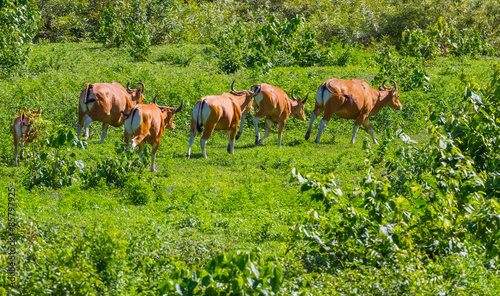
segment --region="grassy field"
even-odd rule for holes
[[[429,102],[442,112],[455,112],[461,99],[460,75],[466,73],[467,80],[485,84],[493,74],[492,66],[499,58],[440,58],[426,65],[431,85],[429,91],[417,90],[399,93],[403,108],[400,112],[386,108],[372,120],[376,136],[382,145],[374,146],[365,131],[359,131],[354,145],[349,144],[353,121],[334,119],[327,125],[320,144],[303,140],[309,121],[289,120],[285,129],[282,148],[277,148],[277,126],[263,144],[255,146],[251,118],[247,118],[243,135],[236,143],[234,156],[226,153],[227,137],[224,132],[215,132],[207,144],[208,159],[202,159],[198,134],[193,146],[191,159],[185,159],[189,136],[189,121],[194,103],[204,95],[228,92],[232,81],[236,80],[235,89],[242,90],[260,82],[270,83],[303,97],[310,93],[306,113],[309,119],[317,86],[328,78],[362,78],[370,83],[379,70],[371,51],[364,51],[346,67],[276,68],[267,73],[245,70],[232,75],[223,74],[216,68],[211,46],[154,46],[150,62],[134,62],[123,49],[103,49],[99,44],[41,44],[34,46],[31,59],[26,68],[7,80],[0,80],[0,184],[2,188],[16,187],[17,218],[20,223],[18,250],[18,281],[21,294],[98,295],[157,295],[156,288],[172,271],[171,257],[189,267],[201,267],[217,254],[234,250],[257,250],[263,258],[274,258],[285,267],[285,282],[280,293],[288,294],[295,290],[311,294],[419,294],[417,288],[404,291],[390,290],[390,285],[366,286],[356,277],[349,283],[349,271],[370,273],[359,267],[351,267],[338,272],[311,272],[300,253],[304,243],[295,239],[293,226],[301,222],[313,208],[331,221],[339,220],[343,213],[325,210],[325,203],[314,199],[313,191],[302,191],[303,185],[292,175],[292,169],[319,180],[332,174],[346,201],[361,208],[362,201],[354,194],[369,171],[377,177],[386,170],[385,162],[398,158],[402,141],[393,135],[399,128],[424,148],[428,142],[425,119]],[[104,143],[99,145],[101,124],[92,122],[87,149],[64,148],[68,162],[83,161],[83,173],[74,175],[72,185],[59,188],[29,187],[30,173],[25,160],[17,168],[13,167],[12,121],[21,109],[42,107],[44,119],[55,125],[76,129],[78,95],[87,82],[145,82],[147,104],[157,93],[159,105],[178,106],[183,98],[186,106],[175,118],[176,131],[165,131],[156,161],[157,173],[134,169],[122,187],[102,180],[92,184],[85,182],[85,172],[96,172],[103,161],[125,161],[122,150],[123,134],[122,128],[111,128]],[[475,282],[469,282],[463,290],[451,287],[456,278],[441,278],[425,289],[430,293],[479,290],[478,294],[494,294],[499,288],[498,274],[485,270]],[[2,267],[6,267],[7,207],[7,190],[2,190],[0,212]],[[473,271],[483,272],[482,264],[472,256],[462,260],[472,281]],[[440,270],[459,266],[446,266],[446,262],[425,267],[439,275]],[[389,280],[397,280],[396,273],[383,270]],[[320,119],[315,122],[311,138],[315,137]],[[425,278],[422,269],[416,269],[414,276]],[[0,280],[6,288],[7,276],[1,275]],[[425,285],[433,281],[430,277],[418,283]],[[137,195],[145,196],[137,204]],[[146,153],[146,167],[150,156]]]

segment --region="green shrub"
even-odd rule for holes
[[[127,196],[125,200],[129,203],[135,205],[144,205],[155,198],[155,194],[154,189],[150,182],[142,178],[138,175],[133,175],[129,174],[127,179],[124,185],[124,191]]]
[[[32,145],[32,152],[28,156],[27,165],[28,169],[24,177],[24,186],[29,189],[40,186],[55,188],[71,185],[78,178],[78,172],[83,172],[84,165],[81,160],[70,160],[76,156],[70,152],[70,147],[75,146],[79,148],[85,149],[86,142],[77,139],[73,131],[65,127],[58,127],[56,132],[46,138],[42,137]],[[45,128],[46,126],[38,128]]]
[[[135,174],[142,174],[147,167],[149,157],[145,156],[142,160],[137,154],[118,152],[116,156],[106,158],[99,161],[96,166],[82,172],[81,175],[83,186],[87,188],[93,188],[100,185],[103,182],[100,180],[104,179],[106,184],[110,187],[123,188],[129,178]]]
[[[33,1],[21,1],[5,0],[0,3],[0,76],[6,76],[14,72],[20,66],[25,64],[29,57],[28,54],[30,50],[29,44],[31,44],[31,40],[37,31],[40,14]]]

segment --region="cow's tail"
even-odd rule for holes
[[[90,103],[96,101],[96,99],[94,98],[90,98],[89,100],[90,91],[92,91],[93,87],[93,85],[89,83],[87,83],[85,91],[84,104]]]
[[[197,123],[196,124],[197,131],[200,133],[202,132],[202,128],[203,124],[201,116],[199,116],[203,113],[201,112],[205,103],[205,100],[201,100],[201,101],[198,112],[196,120]]]

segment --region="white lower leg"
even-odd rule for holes
[[[243,131],[243,127],[245,119],[247,115],[246,113],[243,113],[241,118],[240,120],[240,124],[238,132],[236,136],[236,139],[238,139],[241,135]]]
[[[378,143],[374,136],[374,132],[372,128],[368,129],[367,131],[370,135],[371,136],[373,141],[375,145],[378,145]]]
[[[256,139],[256,143],[260,137],[260,135],[258,127],[258,122],[259,118],[254,116],[253,117],[253,122],[255,129]]]
[[[306,140],[308,140],[310,136],[312,128],[313,123],[316,118],[316,114],[315,116],[314,112],[311,112],[310,119],[309,127],[306,133],[306,137],[305,135]]]
[[[133,139],[132,138],[130,152],[133,152],[134,149],[137,145]]]
[[[326,126],[327,122],[326,120],[321,120],[319,128],[317,137],[315,141],[317,143],[321,142],[320,141],[321,136],[325,126]]]
[[[92,123],[92,119],[87,115],[85,117],[85,131],[83,136],[84,138],[88,138],[89,136],[89,125],[91,121]]]
[[[18,143],[17,145],[16,143],[14,152],[15,156],[15,165],[17,168],[18,164]]]
[[[281,147],[282,133],[279,133],[278,136],[278,144],[281,149]]]
[[[152,172],[156,172],[155,165],[156,154],[152,154],[151,157],[151,167],[150,171]]]
[[[189,144],[186,156],[187,157],[189,158],[190,156],[191,148],[195,138],[195,132],[191,132],[190,135]]]
[[[233,139],[234,140],[229,140],[230,150],[230,152],[229,153],[234,155],[234,146],[235,140]]]
[[[101,140],[99,144],[102,144],[107,134],[108,125],[106,124],[107,125],[103,125],[101,137]]]
[[[259,141],[259,143],[261,143],[265,140],[264,139],[268,137],[270,133],[268,130],[266,130],[264,135]]]
[[[359,126],[354,126],[353,133],[353,135],[350,143],[353,144],[355,143],[355,139],[357,132],[359,128]]]
[[[206,150],[206,146],[207,140],[202,139],[200,140],[200,144],[202,151],[203,157],[206,158],[207,158]]]

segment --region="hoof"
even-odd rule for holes
[[[186,158],[189,159],[190,159],[190,154],[186,154]]]
[[[260,137],[256,137],[255,140],[255,145],[258,145],[260,143],[259,138]]]
[[[238,133],[235,138],[235,140],[237,140],[241,137],[241,133]]]
[[[230,150],[230,145],[228,145],[227,148],[227,152],[230,153],[231,149]]]
[[[319,142],[319,140],[315,140],[314,143],[318,144]]]
[[[306,142],[310,137],[310,133],[306,133],[305,138]]]

